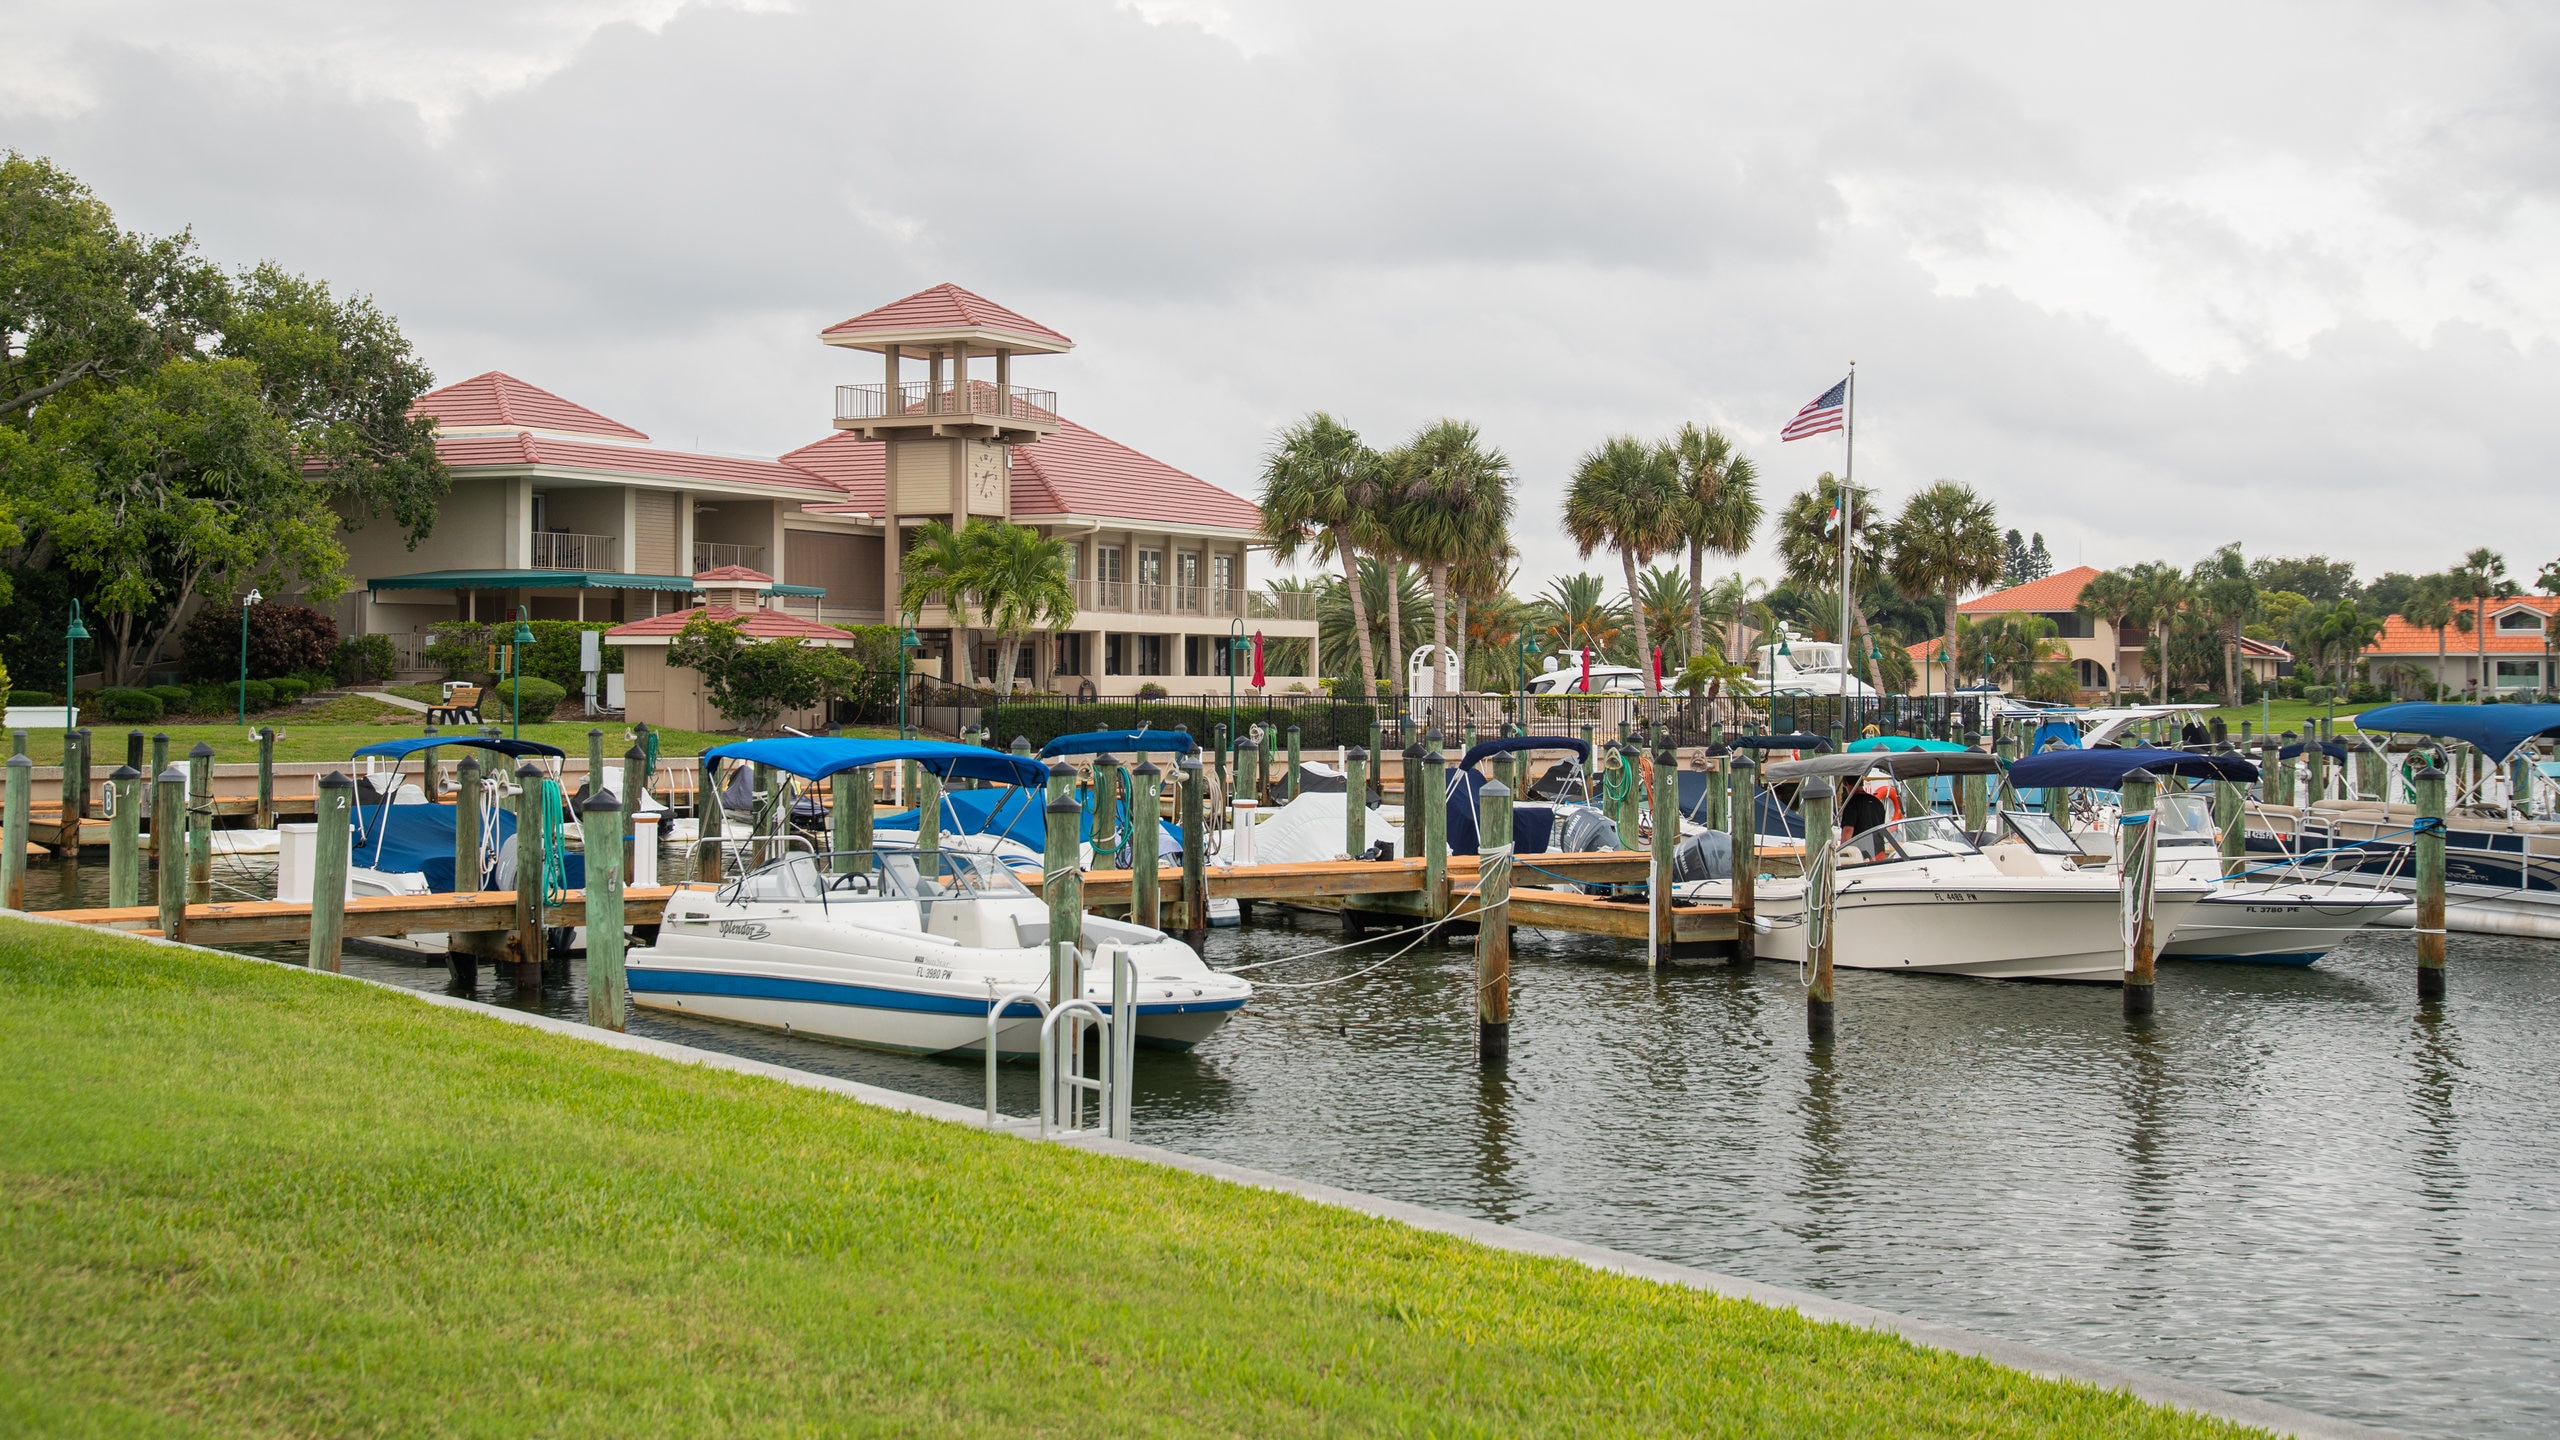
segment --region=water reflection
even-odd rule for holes
[[[2416,1010],[2407,933],[2360,935],[2315,970],[2164,964],[2156,1017],[2128,1027],[2115,991],[1844,972],[1835,1045],[1810,1049],[1795,968],[1644,970],[1639,952],[1524,930],[1515,945],[1513,1054],[1503,1075],[1478,1073],[1472,959],[1463,947],[1421,946],[1372,975],[1377,948],[1255,971],[1268,984],[1246,1015],[1193,1055],[1144,1054],[1133,1108],[1143,1141],[1817,1291],[2417,1433],[2526,1435],[2560,1432],[2560,1070],[2549,1020],[2560,997],[2560,945],[2453,936],[2451,997],[2433,1016]],[[982,1103],[980,1065],[892,1056],[642,1011],[635,1031],[971,1105]],[[1212,934],[1213,963],[1281,959],[1338,943],[1332,923],[1264,909],[1270,923]],[[519,996],[502,967],[482,965],[471,992],[489,1002],[583,1018],[582,977]],[[350,953],[349,970],[425,990],[450,983],[443,963]],[[1015,1115],[1034,1108],[1030,1067],[1005,1067],[1002,1103]],[[103,894],[103,866],[52,882]]]

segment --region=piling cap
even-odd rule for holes
[[[320,788],[352,789],[353,781],[342,772],[333,770],[316,782]],[[174,777],[183,783],[185,776],[174,764],[162,777],[165,783]]]
[[[190,758],[211,758],[215,753],[208,743],[199,740],[189,751]]]
[[[2146,769],[2138,768],[2124,774],[2119,781],[2120,785],[2139,785],[2156,787],[2159,783],[2158,776]]]
[[[620,801],[611,789],[599,789],[589,796],[579,808],[582,813],[619,813],[622,808]]]
[[[1498,798],[1508,800],[1512,795],[1512,791],[1498,779],[1493,779],[1482,786],[1479,792],[1480,798]]]
[[[1346,758],[1356,759],[1365,762],[1369,759],[1369,753],[1366,748],[1358,745],[1349,746],[1346,752]]]
[[[2420,781],[2442,781],[2445,777],[2444,771],[2432,765],[2428,765],[2420,769],[2416,774],[2414,778]]]
[[[1151,760],[1142,758],[1140,763],[1132,770],[1132,775],[1153,779],[1159,777],[1163,771]]]
[[[1072,781],[1077,773],[1074,767],[1061,760],[1045,767],[1047,776],[1053,781],[1060,780]]]
[[[1418,760],[1422,757],[1423,751],[1419,743],[1415,742],[1407,745],[1402,752],[1403,756],[1409,760]]]
[[[109,772],[108,778],[111,783],[129,780],[138,780],[142,773],[137,769],[129,765],[119,765]]]
[[[1804,783],[1800,789],[1798,797],[1800,801],[1829,801],[1834,798],[1835,790],[1829,777],[1816,775]]]
[[[173,763],[157,777],[157,783],[177,785],[184,788],[189,782],[189,778],[183,768]]]
[[[11,757],[8,763],[13,767],[23,766],[32,769],[32,760],[24,754],[16,754]]]
[[[1203,767],[1196,751],[1195,751],[1182,754],[1177,761],[1177,769],[1188,772],[1197,772]]]
[[[1061,795],[1048,801],[1044,807],[1044,813],[1051,816],[1081,815],[1083,806],[1074,797]]]
[[[520,764],[515,773],[519,780],[538,780],[543,778],[543,773],[540,768],[528,760]]]
[[[1114,755],[1106,752],[1098,754],[1094,757],[1093,764],[1097,770],[1108,768],[1116,768],[1120,763]]]
[[[635,742],[625,754],[625,759],[637,759],[645,762],[647,758],[646,745]]]

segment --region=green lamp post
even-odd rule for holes
[[[1243,619],[1239,617],[1231,621],[1231,632],[1228,644],[1229,656],[1228,674],[1230,697],[1230,720],[1228,728],[1229,743],[1233,744],[1241,733],[1238,724],[1238,707],[1236,691],[1237,674],[1249,649],[1249,642],[1243,632]]]
[[[76,646],[78,642],[93,638],[83,622],[78,600],[74,597],[70,603],[69,619],[66,632],[65,734],[69,733],[76,728]]]
[[[899,705],[900,739],[909,738],[909,657],[922,644],[916,630],[911,625],[903,629],[900,640]]]
[[[530,628],[528,607],[520,605],[509,657],[509,665],[512,690],[511,707],[511,739],[521,739],[521,661],[524,650],[535,642],[535,637]]]
[[[255,587],[243,598],[240,614],[239,683],[238,697],[239,711],[239,722],[244,728],[247,722],[245,686],[248,678],[246,672],[249,608],[263,599],[260,593]]]
[[[1530,668],[1540,647],[1537,639],[1533,634],[1523,633],[1515,643],[1515,648],[1519,678],[1521,732],[1525,734],[1529,732],[1530,714],[1529,688],[1532,676]]]

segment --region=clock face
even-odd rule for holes
[[[1007,488],[1004,458],[998,446],[973,444],[970,448],[967,491],[969,508],[973,512],[1002,514],[1006,508]]]

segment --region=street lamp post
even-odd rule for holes
[[[1515,647],[1519,677],[1518,688],[1520,696],[1520,719],[1521,733],[1528,733],[1530,720],[1529,687],[1531,676],[1530,665],[1539,647],[1536,636],[1524,633],[1516,640]]]
[[[261,601],[263,597],[255,587],[243,598],[240,615],[239,686],[238,698],[239,706],[239,722],[244,728],[247,722],[246,703],[248,620],[249,607]]]
[[[509,665],[512,689],[511,700],[511,739],[521,739],[521,662],[524,649],[534,643],[535,637],[530,628],[528,607],[520,605],[509,657]]]
[[[1231,631],[1228,647],[1228,673],[1230,696],[1230,720],[1228,728],[1229,744],[1235,744],[1239,736],[1236,684],[1237,672],[1249,647],[1243,632],[1243,619],[1239,617],[1231,621]]]
[[[920,637],[910,624],[903,629],[900,639],[899,703],[899,718],[900,738],[904,741],[909,735],[908,701],[909,693],[909,657],[920,645]]]
[[[66,735],[76,728],[76,646],[78,642],[93,638],[83,622],[78,600],[74,597],[70,603],[69,619],[66,631],[66,675],[64,725]]]

